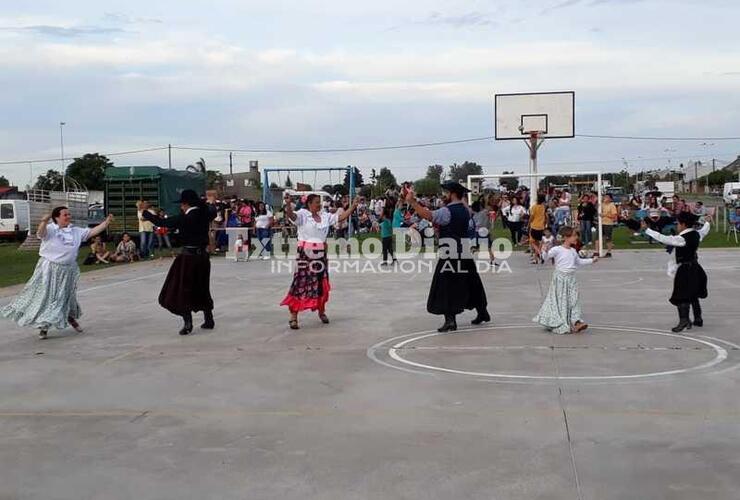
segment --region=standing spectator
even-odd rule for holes
[[[686,204],[678,195],[674,195],[672,199],[672,212],[674,217],[677,217],[679,213],[684,212]]]
[[[143,213],[146,211],[154,215],[157,215],[150,207],[149,201],[143,200],[137,203],[137,213],[139,222],[138,226],[140,238],[140,242],[139,242],[141,258],[154,257],[153,251],[154,243],[154,226],[150,221],[143,219]]]
[[[584,245],[590,245],[593,240],[592,229],[596,215],[596,208],[588,194],[584,194],[581,198],[581,201],[577,208],[578,219],[580,223],[580,228],[582,243]]]
[[[160,250],[162,250],[166,244],[166,246],[170,251],[170,252],[174,257],[174,254],[169,236],[169,229],[166,227],[159,227],[155,226],[155,234],[157,238],[158,245],[157,245]],[[157,214],[160,218],[167,219],[167,214],[163,209],[159,209]]]
[[[604,257],[612,257],[611,251],[613,250],[613,230],[618,221],[618,213],[616,205],[613,202],[612,196],[609,194],[605,194],[603,199],[602,210],[602,229],[604,241],[607,247],[607,251]]]
[[[391,209],[392,205],[388,204],[381,215],[380,220],[380,230],[382,246],[383,260],[382,264],[383,266],[387,265],[388,256],[390,255],[393,264],[397,262],[393,249],[393,230],[392,226],[393,212]]]
[[[241,227],[247,228],[246,233],[246,237],[245,246],[247,249],[247,255],[249,255],[249,250],[251,247],[251,228],[253,224],[253,217],[254,213],[253,204],[251,200],[247,200],[245,199],[239,210],[238,214]]]
[[[259,200],[256,207],[255,226],[258,240],[262,247],[258,256],[259,258],[261,256],[263,260],[269,260],[271,256],[272,248],[271,238],[272,234],[273,213],[265,203]],[[263,255],[266,250],[267,254]]]
[[[511,205],[505,209],[505,214],[507,219],[512,241],[515,246],[518,245],[521,239],[522,227],[522,220],[527,210],[519,203],[519,199],[514,195],[511,199]]]
[[[541,255],[542,251],[541,247],[541,243],[546,225],[546,217],[545,194],[537,194],[537,202],[531,209],[529,224],[530,229],[529,234],[530,240],[530,244],[532,251],[532,263],[538,263],[543,259]]]

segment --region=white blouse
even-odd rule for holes
[[[40,256],[49,261],[61,264],[68,264],[76,262],[78,254],[79,248],[83,242],[89,239],[90,229],[71,226],[71,225],[61,229],[56,223],[48,223],[46,229],[46,233],[41,242],[39,253]]]
[[[570,274],[574,272],[579,267],[593,263],[593,259],[589,258],[586,259],[580,258],[577,252],[574,248],[567,248],[561,245],[552,248],[543,254],[543,258],[547,260],[553,257],[555,265],[557,271]]]
[[[297,227],[297,234],[298,240],[313,243],[323,243],[326,241],[330,227],[336,225],[338,221],[338,215],[323,211],[318,214],[321,218],[320,223],[316,221],[310,211],[306,209],[301,209],[295,212],[296,218],[295,223]]]

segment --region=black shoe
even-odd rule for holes
[[[183,326],[179,332],[180,335],[187,335],[191,333],[193,329],[192,316],[189,312],[187,316],[183,316]]]
[[[476,325],[486,322],[490,322],[491,320],[490,314],[486,311],[481,311],[483,312],[478,312],[476,318],[471,321],[471,324]]]
[[[215,324],[213,316],[212,311],[204,311],[204,323],[200,325],[201,329],[205,329],[209,330],[214,329],[215,325]]]
[[[690,330],[692,327],[692,322],[687,319],[681,318],[678,324],[678,325],[672,328],[672,331],[676,333],[683,331],[685,329]]]
[[[703,327],[703,320],[700,316],[700,318],[695,318],[693,322],[693,325],[699,327]]]
[[[453,318],[449,319],[449,317],[442,326],[437,329],[437,331],[442,333],[450,331],[456,331],[457,327],[456,320]]]

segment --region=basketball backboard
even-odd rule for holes
[[[495,140],[502,140],[527,139],[532,132],[541,132],[539,137],[543,139],[560,138],[571,138],[575,136],[575,93],[572,91],[561,92],[522,93],[518,94],[495,94]]]

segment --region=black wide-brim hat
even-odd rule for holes
[[[696,215],[689,212],[681,212],[676,216],[677,221],[687,226],[692,226],[696,224],[699,218]]]
[[[180,197],[179,203],[185,203],[191,206],[195,206],[200,202],[200,198],[195,191],[190,189],[182,190]]]
[[[471,191],[465,187],[461,184],[457,182],[453,181],[447,181],[441,184],[442,189],[451,192],[458,194],[460,197]]]

